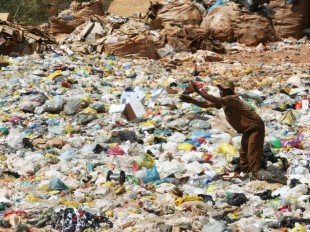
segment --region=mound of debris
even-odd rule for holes
[[[37,28],[14,23],[10,22],[10,17],[8,13],[0,13],[0,54],[5,55],[20,55],[22,56],[27,54],[31,54],[34,52],[41,52],[46,50],[48,44],[56,43],[47,33],[43,32]]]

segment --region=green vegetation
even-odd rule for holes
[[[33,25],[37,25],[48,20],[48,18],[52,16],[56,16],[61,11],[68,8],[73,0],[0,0],[0,12],[9,12],[15,21],[19,22]],[[106,0],[104,5],[105,11],[109,5],[112,0]],[[78,2],[89,2],[89,0],[75,0]]]

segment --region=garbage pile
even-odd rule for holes
[[[308,231],[310,216],[310,181],[309,69],[307,65],[283,62],[279,64],[258,62],[247,65],[200,49],[196,53],[180,52],[158,60],[117,57],[106,53],[90,55],[70,54],[61,49],[56,48],[47,52],[20,57],[3,57],[10,64],[2,68],[0,123],[0,231],[7,231],[174,231]],[[285,174],[288,179],[286,183],[271,183],[250,179],[245,174],[236,175],[239,169],[238,152],[241,136],[232,129],[225,119],[223,111],[211,108],[203,109],[180,101],[179,97],[192,80],[199,82],[211,93],[218,96],[219,92],[215,84],[225,79],[235,82],[239,96],[262,117],[266,126],[264,157],[264,167]],[[309,49],[309,40],[287,42],[275,43],[264,48],[271,53],[285,46],[293,53],[295,45],[302,44]],[[257,48],[246,47],[243,54],[254,52]],[[225,46],[228,52],[235,51],[235,46]]]
[[[62,44],[72,51],[86,54],[107,52],[113,55],[131,57],[135,58],[140,57],[156,59],[174,51],[184,50],[188,51],[192,49],[196,50],[205,49],[222,53],[226,51],[220,43],[212,38],[202,29],[198,26],[193,27],[191,24],[197,19],[190,19],[186,21],[180,21],[183,25],[169,25],[163,30],[152,30],[150,25],[147,22],[147,18],[146,14],[135,17],[131,17],[127,18],[113,15],[108,16],[104,16],[104,12],[97,12],[89,10],[100,8],[101,1],[97,0],[84,4],[80,4],[73,2],[68,10],[60,13],[57,18],[53,17],[50,20],[50,24],[40,27],[54,35],[59,44]],[[185,17],[195,17],[199,16],[199,21],[203,20],[197,8],[193,3],[177,3],[180,10],[185,12]],[[195,15],[191,15],[193,10],[195,11]],[[78,16],[83,14],[83,17]]]
[[[102,11],[102,0],[93,0],[88,3],[79,3],[73,2],[68,10],[61,12],[58,17],[51,17],[48,24],[43,27],[48,32],[54,35],[59,44],[63,44],[73,51],[89,54],[106,52],[113,55],[137,58],[150,58],[155,59],[163,57],[174,52],[184,51],[195,52],[201,49],[225,54],[225,50],[221,42],[238,42],[250,46],[256,46],[261,43],[271,42],[291,36],[299,39],[307,34],[307,29],[310,25],[309,11],[310,7],[309,1],[305,0],[290,2],[279,0],[271,1],[270,5],[263,4],[260,8],[255,9],[240,1],[221,0],[217,1],[161,1],[154,3],[147,3],[143,1],[137,1],[129,6],[127,1],[119,0],[113,1],[108,11],[109,16]]]
[[[0,15],[6,15],[6,17],[0,17],[0,55],[10,55],[21,56],[34,53],[35,52],[39,53],[46,50],[48,45],[55,43],[49,35],[34,27],[16,24],[9,21],[10,19],[9,14],[0,13]]]

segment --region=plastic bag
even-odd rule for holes
[[[146,154],[141,154],[137,160],[137,163],[139,167],[140,168],[144,167],[148,169],[152,168],[155,164],[154,160],[150,155]]]
[[[258,0],[242,0],[246,9],[250,12],[254,12],[258,10],[259,4],[260,1]]]
[[[186,142],[184,143],[178,144],[178,150],[191,150],[194,146],[190,143]]]
[[[167,127],[170,128],[184,128],[188,125],[189,121],[188,119],[180,118],[178,119],[177,119],[166,124]]]
[[[198,141],[193,139],[188,139],[184,141],[187,143],[189,143],[196,147],[198,147],[202,144]]]
[[[70,100],[65,104],[64,109],[64,113],[67,115],[74,115],[77,111],[80,106],[81,102],[80,99],[72,99]]]
[[[197,119],[192,120],[189,124],[189,127],[193,129],[203,129],[201,130],[209,129],[211,128],[211,124],[208,122],[203,120]]]
[[[16,149],[18,150],[23,148],[23,137],[24,137],[22,133],[21,133],[17,130],[13,128],[12,128],[6,139],[7,144],[12,148]]]
[[[9,129],[5,128],[6,127],[1,127],[0,129],[0,133],[5,134],[3,135],[8,135],[9,133]]]
[[[95,102],[91,104],[90,107],[96,110],[98,113],[102,113],[106,111],[105,105],[103,103],[99,102]]]
[[[263,101],[262,97],[254,93],[250,92],[246,92],[242,93],[239,95],[246,99],[250,99],[253,100],[258,104],[264,103],[263,102]]]
[[[227,3],[223,0],[219,0],[211,6],[208,10],[208,13],[212,11],[211,10],[221,5],[225,5],[223,4]]]
[[[172,136],[168,137],[168,138],[167,140],[171,142],[181,143],[182,142],[185,140],[186,140],[186,136],[179,132],[175,132]]]
[[[167,130],[156,130],[154,134],[156,135],[160,135],[171,136],[172,135],[171,131]]]
[[[66,190],[64,191],[68,190],[68,188],[63,181],[62,181],[58,178],[54,178],[50,181],[49,186],[49,188],[53,190],[56,190],[61,191]]]
[[[211,232],[209,231],[216,232],[222,232],[226,231],[226,224],[224,222],[220,221],[214,221],[209,223],[203,227],[202,232]]]
[[[301,144],[302,140],[304,136],[303,134],[298,134],[295,138],[291,139],[282,139],[281,142],[281,146],[284,147],[290,147],[299,148]]]
[[[107,153],[109,155],[124,155],[125,153],[125,152],[122,148],[117,146],[118,147],[113,147],[108,150]]]
[[[246,198],[245,194],[241,193],[226,193],[226,200],[228,204],[235,206],[239,206],[247,202],[247,198]]]
[[[204,201],[204,198],[199,196],[185,196],[181,198],[178,198],[177,201],[176,199],[174,203],[178,206],[185,202],[190,201]]]
[[[203,138],[211,138],[211,133],[208,131],[192,131],[191,134],[190,138],[192,139]]]
[[[291,231],[292,232],[306,232],[306,227],[302,225],[299,224],[295,226]]]
[[[287,112],[280,120],[280,122],[284,124],[291,125],[295,124],[296,122],[297,121],[295,116],[291,110]]]
[[[77,157],[76,153],[72,150],[66,150],[66,151],[61,154],[61,155],[57,157],[59,160],[71,160]]]
[[[281,141],[282,140],[272,140],[274,141],[270,141],[270,144],[275,148],[282,148]]]
[[[220,145],[216,151],[218,153],[228,154],[232,155],[236,155],[238,151],[239,150],[235,147],[231,145],[226,143],[224,143],[220,144]]]
[[[59,71],[56,71],[48,76],[48,79],[53,80],[55,77],[60,76],[62,75],[62,71],[61,70],[57,70]]]
[[[154,182],[160,180],[160,177],[158,172],[156,166],[151,167],[153,168],[147,170],[147,176],[143,179],[143,183],[146,184],[150,182]]]
[[[57,113],[61,112],[61,111],[63,107],[63,99],[59,96],[55,96],[53,99],[49,100],[46,101],[45,104],[35,109],[35,113],[40,114],[41,114],[45,112],[52,113]]]

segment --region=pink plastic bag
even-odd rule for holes
[[[304,136],[303,134],[298,134],[295,138],[291,139],[282,139],[281,142],[281,146],[284,147],[289,147],[300,148],[300,145]]]
[[[125,153],[123,149],[121,147],[118,146],[110,148],[107,152],[108,155],[124,155]]]

